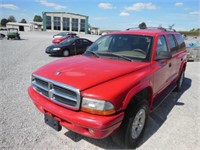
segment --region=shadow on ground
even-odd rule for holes
[[[166,120],[168,115],[174,107],[175,106],[180,107],[184,106],[184,103],[178,101],[182,94],[190,88],[192,83],[192,80],[188,78],[185,78],[182,90],[179,92],[178,93],[176,92],[171,93],[161,105],[153,112],[149,115],[149,118],[147,123],[147,127],[145,131],[143,139],[140,144],[141,147],[151,136],[153,136],[155,132],[156,133]],[[101,148],[106,149],[118,149],[123,148],[118,146],[112,141],[111,137],[108,137],[104,139],[99,140],[85,137],[71,131],[67,131],[65,134],[67,137],[71,139],[75,142],[77,142],[81,140],[84,140]],[[163,133],[166,134],[168,133]]]

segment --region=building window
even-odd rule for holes
[[[85,32],[85,19],[81,19],[81,25],[80,23],[81,29],[80,30],[81,32]]]
[[[51,30],[52,26],[51,28],[51,16],[46,16],[46,29]]]
[[[63,30],[68,31],[70,30],[70,18],[65,18],[64,16],[63,21]]]
[[[72,31],[78,31],[78,19],[76,18],[72,18]]]
[[[60,30],[62,28],[60,27],[61,25],[60,17],[54,17],[54,30]]]

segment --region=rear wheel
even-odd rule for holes
[[[178,91],[180,91],[182,88],[184,80],[185,73],[184,69],[181,73],[177,82],[177,86],[175,90]]]
[[[69,50],[64,50],[63,53],[64,58],[65,57],[69,56],[70,52],[69,54]]]
[[[20,40],[20,36],[17,36],[16,39],[19,40]]]
[[[112,137],[113,141],[115,142],[124,148],[136,148],[141,140],[143,136],[145,127],[146,125],[148,114],[148,105],[146,100],[142,100],[136,104],[134,103],[130,104],[130,105],[127,111],[124,119],[119,131],[114,135]]]

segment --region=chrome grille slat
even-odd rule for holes
[[[75,88],[58,82],[39,76],[33,74],[32,77],[32,84],[35,91],[36,91],[50,100],[58,104],[63,106],[74,110],[78,110],[80,106],[80,92],[79,90]]]
[[[64,95],[63,93],[53,90],[51,90],[52,93],[59,96],[63,98],[69,99],[75,102],[77,101],[77,99],[70,96]]]
[[[39,88],[44,90],[47,91],[48,91],[48,87],[45,87],[41,85],[36,82],[32,82],[32,83],[34,86],[35,87],[39,87]]]
[[[47,98],[48,94],[48,91],[41,89],[39,87],[35,87],[33,88],[41,94],[46,96]]]

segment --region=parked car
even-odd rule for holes
[[[100,139],[107,137],[111,135],[114,141],[126,148],[133,148],[137,147],[139,142],[142,138],[147,123],[148,113],[156,109],[173,90],[181,90],[184,80],[184,73],[186,69],[187,59],[187,54],[184,41],[181,35],[174,31],[168,31],[164,29],[138,29],[133,30],[109,33],[101,37],[91,45],[83,55],[76,56],[65,59],[58,60],[42,67],[32,73],[32,83],[28,90],[30,97],[37,108],[44,114],[45,123],[60,132],[62,126],[77,133],[93,138]]]
[[[71,55],[81,54],[85,52],[86,48],[92,44],[93,43],[89,40],[84,38],[71,38],[66,40],[65,40],[61,42],[58,44],[54,44],[52,45],[47,47],[46,49],[46,53],[49,54],[53,55],[66,56],[64,57]]]
[[[58,44],[63,41],[67,39],[73,38],[77,37],[75,38],[79,38],[76,33],[65,32],[61,32],[61,33],[54,35],[53,38],[52,43],[57,44]]]
[[[20,40],[20,34],[18,33],[18,29],[16,28],[7,28],[7,39],[10,40],[8,39],[13,39]]]
[[[3,39],[5,36],[5,34],[1,33],[0,34],[0,39]]]
[[[54,37],[52,38],[59,38],[67,35],[69,32],[61,32],[52,36]]]

